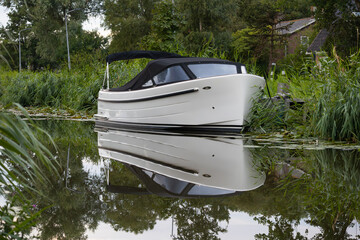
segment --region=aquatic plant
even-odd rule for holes
[[[16,116],[4,113],[0,113],[0,151],[1,155],[0,168],[0,182],[6,186],[6,188],[2,188],[0,191],[8,190],[6,191],[19,192],[19,186],[20,187],[30,192],[40,193],[36,187],[40,184],[46,185],[51,184],[51,180],[46,177],[45,171],[52,173],[54,177],[59,176],[57,169],[57,162],[51,153],[36,137],[35,132],[47,136],[48,141],[52,142],[51,138],[44,131],[37,127],[29,118],[28,123]],[[26,115],[26,111],[22,112]]]
[[[11,200],[6,202],[5,204],[0,207],[0,216],[1,220],[0,227],[0,239],[19,239],[24,240],[37,238],[31,233],[31,229],[35,224],[36,220],[45,209],[45,208],[39,211],[34,203],[33,205],[27,204],[21,206],[23,207],[19,207],[18,199],[15,195]]]
[[[7,203],[0,208],[0,212],[2,221],[0,225],[0,237],[8,239],[26,239],[24,235],[28,233],[29,228],[34,224],[34,219],[42,212],[30,207],[32,204],[27,196],[42,195],[41,187],[51,185],[58,180],[59,177],[57,161],[51,153],[37,138],[38,135],[45,137],[47,142],[54,144],[48,134],[36,126],[32,120],[28,117],[28,123],[18,117],[7,113],[0,113],[0,194],[7,199]],[[24,115],[28,115],[18,104],[18,107],[22,110]],[[13,210],[18,208],[18,211]]]

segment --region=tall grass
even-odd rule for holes
[[[360,52],[352,55],[345,59],[340,59],[334,50],[332,57],[324,57],[317,63],[312,60],[306,60],[298,71],[290,71],[285,75],[279,75],[268,80],[271,96],[276,95],[276,88],[278,83],[287,83],[292,98],[304,99],[305,103],[302,107],[285,111],[278,105],[272,103],[255,101],[251,117],[252,125],[253,129],[259,130],[263,129],[278,130],[282,129],[301,130],[303,134],[315,136],[329,140],[343,140],[355,142],[360,142]],[[276,116],[281,116],[282,124]]]
[[[316,104],[312,122],[315,133],[325,138],[336,140],[345,140],[360,141],[360,53],[356,53],[345,60],[341,60],[335,55],[335,59],[324,59],[322,62],[322,69],[317,71],[314,76],[319,82],[320,95]]]
[[[97,73],[85,72],[72,74],[66,71],[58,72],[58,73],[47,71],[43,72],[23,72],[20,74],[15,74],[12,72],[2,74],[1,83],[1,92],[0,101],[5,106],[14,102],[18,103],[26,107],[31,106],[35,107],[40,106],[46,106],[63,109],[84,110],[94,111],[98,90],[100,89],[102,81]]]

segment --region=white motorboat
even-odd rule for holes
[[[246,73],[246,67],[242,64],[225,60],[210,58],[200,58],[184,57],[174,54],[152,51],[133,51],[113,54],[107,57],[107,65],[106,78],[98,97],[98,112],[95,116],[97,126],[106,126],[159,129],[180,128],[199,129],[227,131],[239,131],[243,126],[250,109],[252,100],[258,91],[264,87],[265,83],[264,78]],[[134,78],[122,87],[116,88],[109,88],[109,64],[115,61],[137,58],[149,58],[154,59]]]
[[[109,159],[117,160],[131,167],[132,171],[144,180],[148,189],[149,182],[154,181],[158,186],[151,185],[148,190],[160,195],[187,196],[203,196],[226,195],[255,189],[263,185],[265,181],[265,174],[257,170],[257,163],[253,161],[253,158],[249,150],[244,144],[244,139],[238,138],[233,139],[225,138],[209,138],[181,135],[159,134],[124,131],[109,130],[98,132],[98,147],[100,156]],[[164,191],[159,191],[159,186],[165,189]]]

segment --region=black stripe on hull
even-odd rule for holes
[[[135,102],[148,101],[152,100],[165,98],[182,95],[192,93],[197,92],[200,90],[197,88],[192,88],[194,89],[189,89],[176,92],[168,93],[154,96],[141,98],[136,99],[118,100],[99,99],[97,100],[101,102],[118,103],[130,103]]]
[[[162,124],[150,124],[134,123],[120,122],[104,120],[95,120],[95,128],[97,131],[118,130],[127,130],[147,132],[164,132],[181,133],[201,135],[229,135],[240,134],[245,126],[237,125],[180,125],[168,124],[170,125]]]

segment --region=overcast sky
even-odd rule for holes
[[[6,9],[5,7],[1,6],[0,7],[0,26],[6,25],[6,23],[8,20]]]
[[[102,21],[103,21],[102,17],[90,17],[89,20],[83,23],[83,27],[84,29],[89,31],[92,30],[97,30],[100,34],[104,36],[108,36],[110,34],[110,30],[106,30],[102,27],[101,26]],[[5,7],[1,6],[0,7],[0,27],[2,26],[6,26],[6,24],[8,20],[7,14],[7,10]]]

